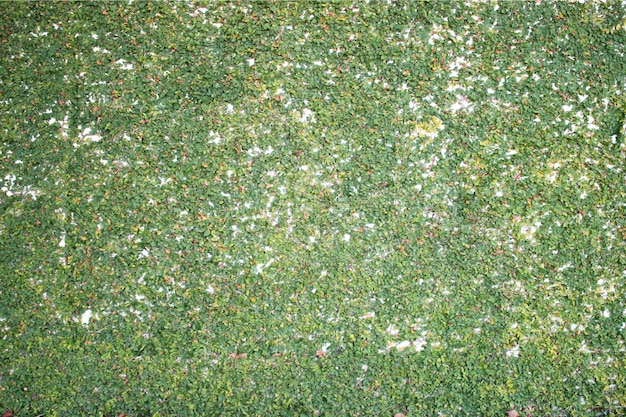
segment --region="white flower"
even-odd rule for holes
[[[248,59],[247,58],[247,63],[248,61],[249,66],[253,66],[255,64],[255,60],[252,58]]]
[[[172,179],[171,178],[167,178],[159,177],[160,183],[158,185],[162,187],[163,186],[172,181]]]
[[[595,121],[595,120],[592,116],[588,116],[588,123],[587,128],[590,130],[598,130],[599,128],[599,126],[594,123]]]
[[[348,234],[344,234],[343,239],[346,242],[350,241],[351,236]]]
[[[580,347],[579,352],[586,353],[591,353],[591,350],[588,348],[585,340],[583,340],[581,345],[581,349]]]
[[[411,342],[407,340],[405,340],[396,345],[396,349],[399,351],[401,351],[405,349],[410,346],[411,346]]]
[[[536,231],[536,227],[533,226],[523,225],[520,228],[520,232],[525,238],[529,240],[533,240],[534,238],[534,234]]]
[[[399,330],[392,324],[390,324],[386,330],[387,333],[393,336],[397,336],[399,334]]]
[[[413,340],[413,345],[418,353],[424,350],[424,347],[427,343],[425,339],[423,338],[419,338],[414,341]]]
[[[562,107],[565,112],[568,112],[572,110],[573,108],[573,106],[571,105],[566,105],[562,106]]]

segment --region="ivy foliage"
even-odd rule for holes
[[[513,407],[535,416],[622,414],[625,397],[626,162],[626,10],[619,2],[282,2],[15,2],[0,9],[0,334],[0,407],[24,415],[274,415],[494,415]]]

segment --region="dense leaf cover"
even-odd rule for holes
[[[618,2],[284,2],[10,2],[0,7],[0,406],[22,416],[134,415],[385,416],[496,415],[512,407],[533,416],[621,414],[626,406],[626,302],[626,130],[626,4]]]

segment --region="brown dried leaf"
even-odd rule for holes
[[[247,357],[247,353],[235,354],[234,352],[230,352],[228,357],[231,359],[242,359]]]

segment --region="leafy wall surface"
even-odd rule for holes
[[[9,2],[0,7],[0,407],[21,415],[176,415],[359,416],[496,415],[513,406],[532,416],[624,413],[625,402],[626,156],[626,9],[620,2],[254,2]]]

